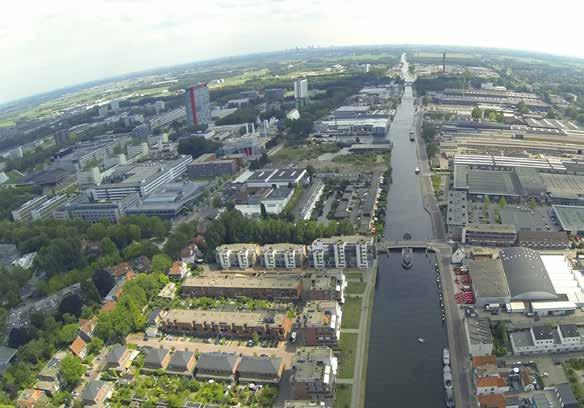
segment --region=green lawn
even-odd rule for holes
[[[353,378],[355,358],[355,354],[357,346],[358,334],[356,333],[341,333],[340,345],[339,370],[338,377],[341,378],[348,379]]]
[[[346,293],[349,294],[363,294],[366,284],[363,282],[355,282],[349,281],[346,289]]]
[[[357,329],[359,328],[359,324],[361,312],[361,299],[353,297],[348,297],[342,309],[343,310],[342,321],[342,328]]]
[[[271,157],[272,162],[277,163],[287,163],[295,161],[314,159],[325,153],[336,153],[341,149],[335,144],[319,144],[321,145],[312,144],[307,146],[296,146],[284,147]]]
[[[349,408],[350,406],[352,391],[352,386],[347,384],[339,384],[335,386],[335,401],[334,408]]]
[[[353,271],[351,272],[345,272],[345,277],[348,279],[358,279],[362,277],[363,277],[364,273],[363,271]]]

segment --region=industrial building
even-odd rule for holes
[[[468,268],[477,307],[483,307],[490,304],[505,304],[511,301],[511,296],[503,266],[499,259],[490,260],[470,261],[468,264]]]
[[[251,189],[244,188],[237,193],[235,203],[235,209],[240,211],[244,215],[250,217],[257,217],[261,216],[262,210],[262,205],[265,209],[267,214],[277,215],[283,212],[294,194],[294,189],[287,187],[271,188],[273,187],[267,187],[263,188]]]
[[[222,311],[188,310],[171,309],[161,321],[162,332],[169,333],[207,337],[214,337],[219,336],[248,339],[254,333],[258,333],[261,338],[270,338],[276,340],[286,340],[292,328],[292,322],[286,314],[269,312],[242,312]]]
[[[469,318],[464,319],[468,345],[469,349],[469,353],[472,357],[485,356],[491,356],[493,352],[493,340],[490,327],[490,322],[488,318]]]
[[[306,169],[294,168],[287,168],[285,169],[267,169],[252,171],[246,171],[233,182],[236,184],[246,184],[248,188],[284,187],[288,187],[290,183],[294,186],[301,184],[306,184],[310,181]]]
[[[561,324],[556,327],[545,325],[534,326],[526,330],[513,331],[509,335],[513,352],[516,355],[527,355],[534,354],[579,351],[584,350],[584,344],[580,330],[576,325],[570,324]]]
[[[207,124],[211,121],[210,102],[209,91],[206,83],[200,83],[186,89],[184,95],[184,100],[187,123],[190,126],[194,126]]]
[[[157,162],[147,162],[133,165],[121,166],[112,174],[107,183],[103,183],[91,191],[95,200],[117,200],[121,199],[129,194],[135,193],[142,197],[144,197],[158,188],[165,183],[172,182],[186,171],[187,167],[192,162],[192,157],[183,155],[178,159],[173,161]]]
[[[317,268],[339,268],[356,267],[365,270],[368,266],[369,251],[373,244],[373,238],[364,236],[357,235],[355,236],[338,236],[316,239],[309,248],[309,262],[312,267]]]
[[[573,235],[584,236],[584,206],[553,205],[552,208],[556,217],[560,223],[563,230],[568,232]]]
[[[195,297],[223,297],[230,298],[247,297],[251,298],[281,301],[297,301],[301,298],[302,290],[302,280],[297,276],[281,276],[275,277],[264,276],[252,277],[242,276],[215,275],[211,276],[205,276],[189,277],[183,283],[181,292],[185,295]]]
[[[339,118],[326,119],[315,123],[315,133],[325,134],[338,137],[347,136],[353,137],[362,136],[371,136],[383,138],[386,134],[390,125],[389,113],[382,116],[365,117]]]
[[[448,202],[447,207],[446,222],[449,234],[456,236],[461,236],[463,227],[468,223],[468,200],[466,191],[449,190],[447,200]]]

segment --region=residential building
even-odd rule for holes
[[[287,339],[292,327],[292,322],[285,313],[263,312],[238,312],[195,310],[187,310],[171,309],[161,321],[161,328],[164,332],[185,335],[208,337],[224,336],[234,338],[250,338],[253,333],[257,333],[262,338],[270,338],[280,340]]]
[[[200,354],[195,367],[195,375],[198,380],[216,380],[229,382],[233,380],[238,362],[238,357],[235,353],[215,352],[209,352]]]
[[[260,258],[262,266],[268,269],[283,268],[290,269],[301,268],[306,260],[306,248],[304,245],[292,244],[286,244],[268,244],[261,247],[260,252]]]
[[[182,121],[187,117],[188,122],[188,117],[187,112],[183,106],[178,108],[155,116],[148,120],[148,124],[151,131],[157,128],[165,126],[177,121]]]
[[[194,126],[207,124],[211,121],[210,104],[209,91],[206,83],[200,83],[186,89],[184,95],[184,102],[187,115],[187,124],[190,126]]]
[[[280,357],[258,356],[242,356],[238,365],[236,373],[237,378],[240,383],[269,384],[278,384],[280,381],[284,367],[283,361]]]
[[[238,268],[239,269],[247,269],[253,267],[256,263],[257,257],[260,252],[259,246],[255,244],[225,244],[216,248],[216,255],[217,263],[224,269]]]
[[[189,351],[184,351],[176,350],[173,354],[171,358],[167,367],[167,372],[174,374],[187,376],[192,377],[196,361],[194,353]]]
[[[186,247],[182,249],[180,253],[181,261],[187,264],[194,264],[201,255],[201,251],[199,249],[197,244],[193,243],[189,243]]]
[[[60,371],[61,363],[67,352],[59,351],[50,359],[37,376],[38,381],[35,383],[34,388],[45,392],[48,396],[52,396],[62,388],[62,376]]]
[[[95,329],[97,325],[98,320],[97,316],[93,316],[92,318],[88,319],[79,319],[79,335],[85,342],[89,342],[92,340]]]
[[[129,262],[122,262],[122,263],[115,265],[110,268],[110,272],[114,277],[115,279],[119,279],[129,273],[133,273],[133,269]]]
[[[509,391],[509,386],[506,380],[501,376],[479,376],[476,380],[476,389],[477,395],[490,394],[502,394]]]
[[[185,262],[179,261],[174,261],[168,272],[169,279],[170,278],[174,280],[180,280],[184,279],[187,273],[188,269],[187,265]]]
[[[462,242],[469,245],[488,246],[513,246],[517,240],[517,232],[514,225],[492,224],[468,224],[463,228],[462,235]]]
[[[506,403],[505,396],[501,394],[482,394],[478,396],[478,404],[479,408],[507,408]]]
[[[16,402],[16,408],[33,408],[41,406],[49,406],[50,400],[44,392],[40,390],[36,389],[24,389],[20,394]]]
[[[106,369],[114,369],[112,370],[123,372],[127,370],[138,353],[138,352],[131,350],[126,346],[118,344],[116,344],[111,347],[110,351],[106,357],[106,361],[105,366]]]
[[[332,408],[331,404],[324,401],[299,400],[286,400],[283,408]]]
[[[221,177],[227,175],[232,175],[236,173],[238,169],[237,161],[234,159],[218,159],[214,153],[209,153],[200,156],[192,161],[187,170],[188,176],[195,179],[198,178],[204,178]]]
[[[268,89],[264,89],[264,96],[267,100],[271,101],[275,101],[279,100],[284,99],[284,97],[285,89],[281,88],[266,88]]]
[[[290,381],[292,385],[292,394],[294,399],[317,401],[330,400],[333,396],[334,389],[338,366],[338,359],[334,355],[332,350],[328,347],[302,347],[297,349],[295,356],[292,363],[292,373]]]
[[[303,293],[302,297],[306,300],[321,301],[332,301],[332,300],[344,303],[345,299],[344,292],[347,286],[347,282],[343,273],[339,271],[336,273],[331,272],[324,275],[318,274],[313,274],[303,277],[302,284]]]
[[[561,324],[556,327],[548,325],[541,325],[532,327],[527,330],[520,330],[511,332],[509,336],[514,355],[522,355],[563,352],[578,351],[584,350],[584,342],[579,328],[573,324]]]
[[[32,210],[38,208],[50,199],[46,195],[42,195],[33,198],[20,206],[18,209],[12,211],[12,216],[15,222],[29,222],[33,220],[32,215]]]
[[[182,285],[182,291],[183,295],[196,297],[224,297],[228,298],[247,297],[258,299],[262,299],[284,301],[299,301],[302,291],[302,280],[297,276],[271,277],[267,276],[250,277],[244,276],[218,275],[211,275],[209,276],[199,276],[187,278]]]
[[[149,348],[145,353],[143,368],[143,370],[148,371],[162,370],[166,369],[170,361],[171,357],[170,351],[168,349],[158,348]]]
[[[309,262],[311,266],[319,269],[326,268],[339,268],[356,267],[365,270],[368,266],[369,251],[373,243],[373,238],[357,235],[355,236],[336,236],[328,238],[320,238],[315,240],[309,248]]]
[[[81,394],[81,399],[83,406],[96,406],[100,407],[104,406],[106,401],[110,398],[113,392],[114,388],[112,383],[99,380],[92,380],[86,385]]]
[[[303,345],[308,346],[322,346],[337,347],[340,339],[341,333],[342,311],[341,307],[337,301],[313,301],[307,303],[304,309],[297,319],[296,323],[297,331]]]
[[[84,359],[87,355],[88,351],[87,347],[88,347],[87,343],[81,336],[77,336],[74,340],[69,347],[70,351],[75,355],[81,359]]]
[[[308,88],[308,82],[306,78],[302,78],[304,79],[298,79],[294,81],[294,95],[295,99],[305,99],[309,97]]]

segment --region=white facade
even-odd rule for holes
[[[562,325],[545,331],[549,334],[545,336],[537,336],[536,331],[543,329],[532,328],[528,331],[516,332],[511,332],[510,337],[511,343],[514,354],[519,355],[550,353],[577,351],[584,350],[584,343],[581,335],[577,329],[566,329],[562,330]],[[569,327],[573,325],[564,325],[564,327]]]
[[[246,269],[254,266],[256,262],[256,258],[259,251],[259,246],[252,244],[234,244],[230,245],[222,245],[216,249],[217,257],[217,261],[223,269],[237,268]]]
[[[340,236],[338,237],[325,238],[315,240],[309,249],[312,263],[315,268],[335,267],[337,268],[356,267],[365,270],[368,266],[368,249],[371,244],[371,239],[360,236]]]
[[[307,79],[299,79],[294,82],[294,95],[295,99],[301,99],[308,98],[308,84]]]

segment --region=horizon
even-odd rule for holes
[[[71,0],[59,0],[50,4],[36,4],[33,8],[26,2],[10,5],[10,11],[0,23],[0,47],[6,59],[16,63],[3,65],[0,69],[0,80],[6,85],[0,100],[1,104],[89,82],[160,68],[237,56],[313,46],[328,47],[374,46],[395,44],[434,45],[520,50],[576,58],[584,58],[579,42],[578,21],[580,6],[575,7],[566,0],[560,0],[553,9],[541,10],[499,0],[492,2],[490,9],[505,11],[497,16],[502,26],[492,31],[492,19],[476,17],[465,12],[466,4],[461,0],[452,0],[439,4],[424,0],[418,5],[425,13],[415,13],[402,3],[389,6],[380,0],[369,2],[362,10],[355,1],[313,0],[296,1],[286,0],[224,0],[211,4],[198,4],[197,9],[188,7],[189,3],[179,0],[163,5],[150,1],[140,2],[139,9],[135,0],[97,0],[88,10]],[[563,41],[559,44],[547,33],[551,31],[562,32]],[[547,30],[532,30],[538,26],[545,26]],[[575,12],[563,13],[567,8]]]

